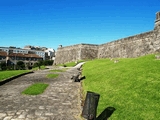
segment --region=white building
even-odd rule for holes
[[[49,49],[45,50],[46,55],[46,59],[47,58],[50,60],[54,60],[55,58],[55,50],[51,48],[47,48]]]

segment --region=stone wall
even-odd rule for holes
[[[69,62],[77,62],[79,60],[93,59],[97,58],[98,49],[98,45],[88,44],[78,44],[76,45],[63,47],[61,46],[59,47],[56,53],[55,62],[53,63],[57,64],[61,64]]]
[[[103,58],[128,58],[142,56],[148,54],[154,53],[156,52],[160,52],[160,12],[157,12],[156,15],[155,25],[154,30],[136,35],[121,39],[107,43],[99,45],[87,44],[80,44],[71,46],[63,47],[58,48],[56,55],[55,62],[56,64],[70,62],[75,61],[88,59]]]
[[[81,44],[81,55],[80,60],[94,59],[98,57],[97,54],[98,56],[97,52],[98,54],[98,45],[88,44]]]
[[[148,32],[133,36],[117,40],[109,43],[103,44],[99,46],[98,57],[99,58],[121,58],[136,57],[144,55],[151,53],[153,53],[155,48],[154,49],[155,36],[154,31],[149,31],[151,32]]]
[[[60,47],[59,47],[56,53],[56,55],[54,63],[57,64],[63,64],[63,63],[75,61],[80,58],[80,53],[81,45],[72,45],[74,46]]]

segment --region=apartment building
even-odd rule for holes
[[[49,59],[53,57],[54,53],[52,54],[48,54],[48,52],[47,51],[43,51],[40,49],[36,50],[38,49],[28,49],[24,48],[24,49],[13,47],[0,47],[0,62],[6,62],[8,64],[12,64],[16,65],[18,61],[23,61],[27,66],[27,64],[31,66],[35,65],[33,64],[40,60],[44,60]],[[48,55],[52,55],[53,56],[48,56]],[[55,52],[54,50],[53,52]]]

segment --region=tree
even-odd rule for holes
[[[2,70],[6,70],[7,69],[6,64],[5,62],[1,62],[0,65],[0,69]]]
[[[18,69],[25,69],[25,65],[23,61],[18,61],[17,64]]]
[[[53,60],[46,60],[42,63],[45,65],[53,65]]]

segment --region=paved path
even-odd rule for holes
[[[48,70],[37,71],[34,73],[30,74],[23,76],[22,76],[7,83],[1,86],[0,87],[0,120],[81,120],[80,117],[81,112],[80,99],[80,87],[81,87],[80,83],[76,83],[74,82],[70,79],[72,75],[77,74],[78,72],[77,68],[81,66],[81,64],[80,64],[75,67],[69,69],[65,72],[61,72],[57,73],[60,74],[58,78],[50,79],[46,78],[46,74],[52,73]],[[21,92],[29,86],[36,82],[40,82],[49,83],[49,85],[43,94],[35,96],[22,95]]]

